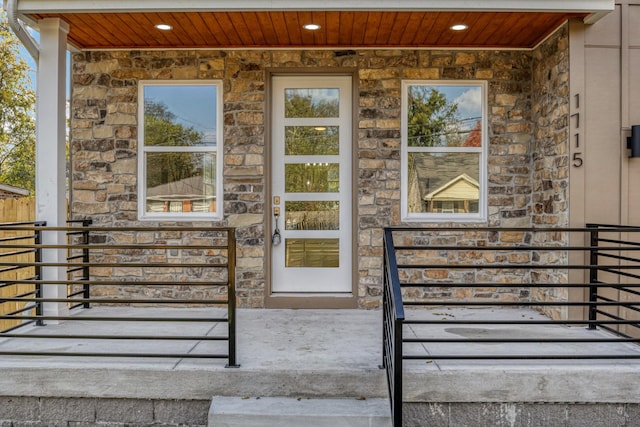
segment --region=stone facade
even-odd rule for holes
[[[533,94],[532,116],[533,120],[532,183],[532,226],[555,227],[569,227],[569,125],[569,49],[568,26],[564,26],[533,52]],[[568,270],[546,270],[532,271],[532,283],[568,283]],[[568,301],[568,288],[534,288],[532,294],[538,301]],[[533,260],[543,265],[568,264],[568,252],[553,251],[542,253],[533,253]],[[566,233],[546,233],[534,243],[543,245],[560,246],[568,244],[569,237]],[[568,313],[565,307],[543,310],[553,318],[566,318]]]
[[[73,218],[92,218],[95,225],[137,225],[137,93],[139,80],[220,79],[224,84],[224,220],[208,225],[238,227],[237,291],[240,307],[264,307],[267,280],[265,262],[266,220],[265,189],[268,171],[266,152],[266,76],[269,69],[357,71],[357,138],[354,149],[357,167],[357,216],[354,240],[357,244],[358,300],[362,308],[377,308],[381,301],[382,273],[382,226],[400,225],[401,82],[405,79],[445,80],[484,80],[488,82],[489,117],[488,202],[490,226],[530,226],[543,223],[565,225],[567,216],[566,183],[567,163],[566,130],[568,95],[556,89],[566,84],[567,29],[561,29],[552,39],[533,51],[362,50],[105,51],[77,53],[73,56],[72,89],[71,153],[72,157],[71,206]],[[456,238],[467,239],[462,232]]]

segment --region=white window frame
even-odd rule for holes
[[[488,138],[488,85],[486,81],[478,80],[402,80],[401,130],[401,221],[406,222],[435,222],[472,223],[487,222],[487,214],[488,182],[487,173],[488,165],[487,156],[489,143]],[[482,117],[481,122],[482,130],[481,134],[482,142],[480,148],[470,147],[408,147],[408,88],[415,85],[436,86],[477,86],[482,88]],[[408,201],[408,157],[410,152],[453,153],[480,153],[479,176],[479,196],[477,213],[425,213],[409,212]]]
[[[138,219],[142,221],[214,221],[223,219],[224,206],[223,177],[223,82],[219,80],[155,80],[151,81],[140,81],[138,87],[138,203]],[[216,146],[185,147],[145,146],[144,123],[144,89],[151,86],[216,86]],[[147,175],[145,157],[150,152],[205,152],[215,153],[216,159],[215,181],[216,201],[216,210],[212,212],[147,212],[146,195],[146,179]]]

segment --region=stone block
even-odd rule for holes
[[[507,426],[501,421],[500,408],[500,404],[494,403],[450,403],[450,425],[460,427],[488,427]]]
[[[40,419],[40,403],[38,398],[34,397],[6,397],[2,396],[0,399],[0,420],[31,420],[35,421]]]
[[[83,87],[81,86],[79,87],[75,87],[73,93],[74,99],[104,99],[107,94],[107,87],[91,86],[87,86]]]
[[[93,128],[93,137],[99,139],[111,138],[114,134],[114,130],[113,127],[109,126],[97,126]]]
[[[205,400],[161,400],[154,402],[154,422],[158,423],[171,424],[187,425],[191,426],[196,425],[207,425],[208,413],[210,402]]]
[[[476,61],[476,55],[473,53],[462,52],[458,52],[455,56],[455,64],[458,65],[465,65],[474,64]]]
[[[519,408],[516,425],[524,427],[559,427],[566,426],[567,420],[567,405],[563,404],[553,404],[547,403],[541,404],[529,403],[531,404],[524,403],[519,405]]]
[[[640,425],[640,403],[628,403],[625,408],[626,416],[628,423],[628,427],[635,427],[636,425]]]
[[[574,404],[568,406],[567,415],[567,427],[581,427],[585,426],[594,427],[622,427],[627,426],[625,415],[625,408],[623,404]],[[637,418],[634,422],[638,422]]]
[[[403,427],[422,427],[426,426],[433,427],[449,427],[449,404],[445,403],[405,403],[403,406]]]
[[[420,79],[435,80],[440,78],[441,72],[440,68],[430,67],[432,68],[407,69],[403,70],[403,77],[407,79]]]
[[[67,427],[68,423],[64,422],[61,423],[41,421],[14,421],[11,425],[11,427]]]
[[[125,423],[152,423],[154,419],[154,406],[152,400],[132,399],[99,399],[96,404],[96,421],[101,421]]]
[[[95,421],[96,407],[96,399],[80,399],[58,398],[41,398],[41,419],[50,422],[56,421],[65,422],[73,421],[80,422],[91,422]]]

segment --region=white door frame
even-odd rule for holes
[[[353,267],[355,263],[353,235],[354,183],[353,173],[354,153],[354,119],[353,72],[338,74],[313,75],[274,73],[269,76],[272,98],[269,104],[271,108],[270,131],[271,142],[269,146],[271,150],[269,178],[273,179],[268,200],[267,217],[269,234],[266,242],[271,284],[271,292],[267,297],[267,306],[317,306],[356,307],[354,275]],[[289,280],[289,276],[284,278],[273,263],[277,262],[284,263],[284,251],[287,235],[287,231],[284,223],[286,195],[277,193],[283,191],[283,184],[277,182],[277,171],[283,176],[284,162],[284,154],[278,160],[276,150],[283,152],[283,129],[286,124],[282,107],[274,106],[274,101],[285,88],[303,87],[308,88],[337,87],[340,82],[340,119],[341,123],[340,142],[340,195],[341,223],[340,268],[342,276],[332,276],[327,268],[304,268],[299,271],[302,275],[293,275],[296,281],[308,286],[310,277],[328,277],[324,280],[325,288],[314,288],[283,285],[282,280]],[[274,196],[280,196],[281,200],[279,206],[281,213],[278,225],[283,238],[281,246],[274,249],[281,254],[272,252],[271,234],[274,230]],[[299,238],[312,237],[331,238],[334,231],[297,231]],[[291,297],[309,297],[304,304],[282,303],[284,299],[291,299]],[[314,200],[322,200],[328,193],[317,193],[310,195],[305,193],[301,198],[308,197]],[[294,121],[301,119],[293,119],[292,125],[304,123]],[[340,302],[329,302],[333,298],[339,298]],[[274,298],[280,299],[279,303],[274,303]],[[277,122],[280,126],[280,130],[275,128]],[[308,302],[315,299],[315,303]]]

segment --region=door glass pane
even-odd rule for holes
[[[285,155],[339,155],[339,126],[285,126]]]
[[[285,164],[285,192],[290,193],[299,193],[306,192],[311,193],[318,192],[322,193],[331,192],[329,193],[339,192],[339,163],[307,163],[305,164]]]
[[[311,88],[297,89],[285,89],[285,118],[334,118],[339,117],[339,89],[323,88],[313,89]]]
[[[480,153],[433,153],[415,152],[408,155],[408,204],[409,212],[452,213],[479,213],[479,179]]]
[[[285,263],[286,267],[339,267],[339,239],[335,238],[331,239],[325,239],[308,238],[304,239],[286,239],[286,259]]]
[[[285,226],[287,230],[339,230],[339,201],[287,201],[285,204]]]

